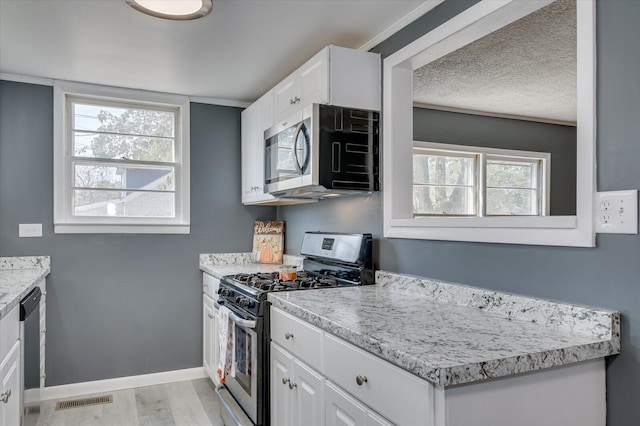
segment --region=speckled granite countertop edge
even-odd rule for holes
[[[50,256],[33,256],[31,257],[4,257],[0,258],[0,319],[10,312],[40,281],[50,274]]]

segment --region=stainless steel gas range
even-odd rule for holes
[[[238,274],[223,277],[220,283],[218,303],[229,308],[229,327],[233,329],[232,349],[235,365],[234,374],[226,377],[225,382],[216,388],[216,394],[220,403],[222,420],[226,426],[269,426],[269,305],[267,298],[269,292],[278,291],[318,290],[325,288],[373,284],[374,277],[371,234],[354,234],[307,232],[304,236],[301,248],[303,259],[303,270],[298,272],[295,280],[281,281],[279,273]]]

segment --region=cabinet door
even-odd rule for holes
[[[255,137],[257,125],[257,121],[259,117],[257,107],[253,104],[244,110],[241,115],[241,140],[242,184],[242,199],[243,203],[251,202],[256,192],[255,183],[255,165],[257,161],[255,149]]]
[[[276,199],[269,194],[264,192],[264,131],[273,125],[273,93],[270,91],[242,112],[242,143],[241,147],[242,169],[242,200],[244,204],[252,204],[271,201]]]
[[[213,317],[211,325],[212,329],[211,350],[211,378],[215,385],[219,385],[219,377],[217,373],[218,366],[219,362],[219,343],[218,324],[218,311],[212,303],[212,315]]]
[[[214,328],[213,301],[207,296],[203,296],[203,366],[208,376],[213,380],[214,374],[217,367],[213,362],[214,346],[213,348]]]
[[[286,119],[294,112],[300,108],[300,100],[298,77],[298,70],[285,79],[274,88],[273,96],[275,111],[275,122],[279,122]]]
[[[324,378],[315,372],[309,367],[296,359],[294,362],[293,386],[294,395],[293,408],[293,424],[297,425],[314,426],[320,426],[324,425]]]
[[[330,383],[326,381],[325,388],[325,404],[326,426],[364,426],[366,423],[366,408],[362,405]]]
[[[297,96],[302,100],[296,104],[299,108],[303,108],[314,103],[328,103],[328,83],[329,75],[328,71],[329,49],[323,49],[303,65],[298,71],[299,77],[299,87]]]
[[[270,403],[271,411],[271,424],[281,426],[294,425],[292,413],[292,393],[288,386],[293,379],[292,373],[293,357],[273,343],[271,343],[271,359],[270,364],[271,390],[270,395],[271,399]]]
[[[370,412],[368,412],[366,418],[366,426],[393,426],[393,424],[380,416],[374,413]]]
[[[6,358],[0,364],[0,425],[19,425],[21,416],[20,410],[21,406],[20,400],[21,396],[20,381],[20,342],[16,341]]]

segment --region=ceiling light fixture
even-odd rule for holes
[[[148,15],[160,18],[174,20],[191,20],[203,17],[210,13],[212,6],[212,0],[124,0],[128,5],[137,10]]]

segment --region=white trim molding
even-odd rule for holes
[[[437,218],[413,217],[412,193],[413,107],[413,71],[549,4],[552,0],[483,0],[386,58],[383,63],[383,231],[384,237],[541,245],[595,247],[593,201],[596,190],[596,87],[595,0],[582,0],[577,2],[577,133],[576,216],[457,218],[453,217]]]
[[[207,376],[203,367],[192,368],[140,375],[93,381],[46,387],[42,389],[41,396],[41,400],[49,400],[74,397],[91,394],[116,391],[121,390],[140,387],[157,385],[174,382],[206,378]],[[29,399],[24,398],[27,401],[35,401],[35,395],[29,395]]]
[[[48,86],[54,86],[54,80],[48,78],[6,73],[0,73],[0,80]],[[222,106],[228,106],[232,107],[245,108],[249,106],[249,102],[203,96],[189,96],[190,102]],[[181,96],[183,95],[176,94],[176,96]]]
[[[359,50],[368,51],[390,37],[397,32],[439,5],[446,0],[427,0],[419,6],[374,37],[358,48]]]

